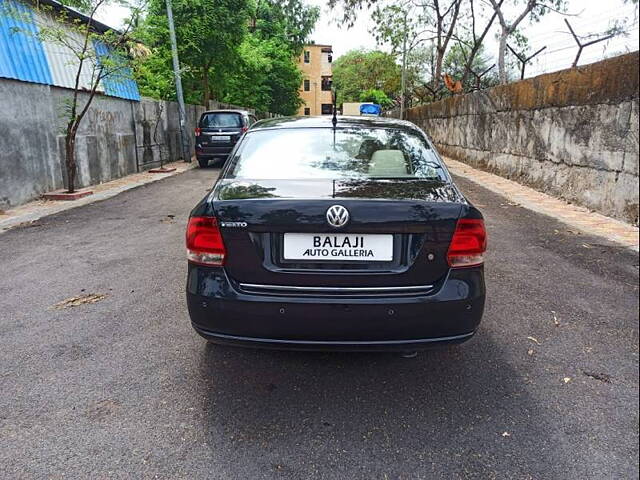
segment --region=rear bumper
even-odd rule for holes
[[[205,338],[216,342],[268,348],[326,350],[403,350],[425,348],[440,343],[459,343],[471,338],[478,327],[484,310],[485,294],[483,267],[454,270],[430,293],[404,296],[345,297],[253,294],[244,292],[228,278],[224,269],[207,267],[190,264],[187,283],[187,305],[194,329]]]
[[[201,328],[193,322],[193,327],[198,334],[209,341],[220,344],[245,347],[284,350],[331,351],[414,351],[447,344],[457,344],[469,340],[476,332],[449,337],[442,337],[423,339],[379,341],[316,341],[281,339],[246,337],[210,332]]]
[[[196,154],[197,158],[205,158],[209,159],[223,157],[227,157],[233,149],[235,145],[224,145],[226,146],[210,147],[198,147],[196,150]]]

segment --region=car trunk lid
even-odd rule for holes
[[[432,285],[441,280],[448,270],[446,252],[461,210],[460,196],[450,184],[439,181],[422,180],[418,181],[397,180],[355,181],[314,180],[292,181],[241,181],[225,180],[215,189],[213,206],[219,221],[228,254],[225,267],[232,280],[246,284],[293,286],[338,287],[415,286]],[[387,235],[392,237],[392,258],[379,261],[350,259],[338,261],[287,259],[285,253],[285,234],[315,234],[340,241],[346,236],[356,239],[368,235]],[[335,204],[348,209],[350,221],[338,230],[327,223],[327,210]]]

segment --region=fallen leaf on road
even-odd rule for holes
[[[540,343],[535,337],[529,336],[526,338],[531,341],[536,343],[536,344],[540,345]]]
[[[560,326],[560,323],[558,319],[555,311],[551,311],[551,312],[553,316],[554,325],[557,327]]]
[[[57,309],[63,309],[97,302],[102,300],[107,297],[105,294],[95,293],[91,293],[83,295],[77,296],[66,299],[53,305],[52,308]]]
[[[563,380],[564,383],[566,384],[570,382],[571,380],[571,378],[569,377],[564,377]]]
[[[91,420],[101,420],[116,412],[121,405],[120,401],[116,400],[109,399],[105,399],[92,404],[86,411],[86,416]]]
[[[531,356],[534,354],[534,350],[533,349],[529,349],[527,352],[528,355]]]
[[[32,221],[23,222],[17,225],[16,228],[30,228],[39,227],[43,226],[43,224],[36,220]]]
[[[612,379],[611,375],[609,375],[605,373],[599,373],[593,372],[583,371],[584,375],[585,375],[600,381],[604,383],[611,383],[611,379]]]

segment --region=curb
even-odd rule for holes
[[[140,172],[101,184],[90,187],[94,194],[75,200],[37,200],[6,211],[0,215],[0,234],[20,225],[34,222],[44,217],[113,197],[125,191],[129,190],[170,177],[178,175],[192,169],[196,168],[197,162],[188,163],[180,161],[167,164],[168,172],[156,173]]]

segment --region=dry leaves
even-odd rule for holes
[[[90,293],[82,295],[71,297],[53,305],[52,308],[57,309],[63,309],[80,306],[81,305],[95,303],[100,301],[106,298],[106,294],[94,293]]]
[[[604,383],[611,383],[611,379],[612,379],[611,375],[604,373],[593,372],[583,371],[584,375],[595,379],[600,381]]]

